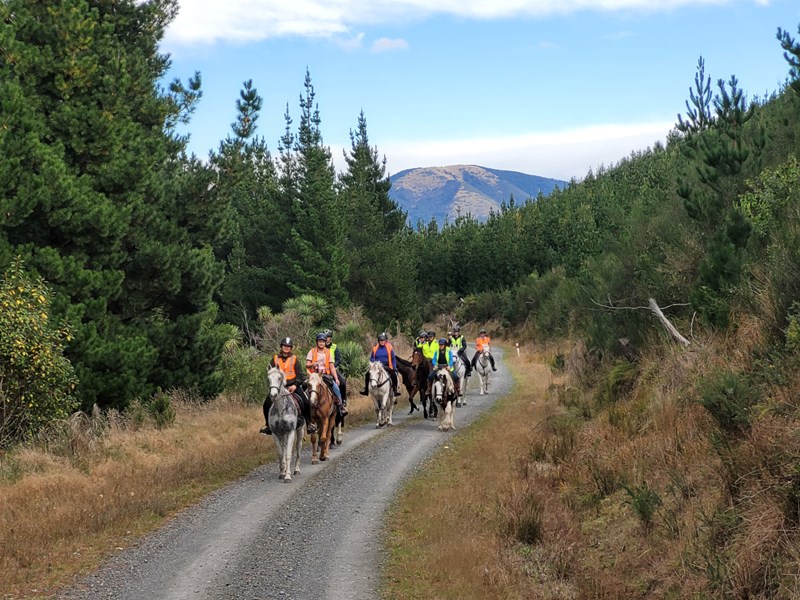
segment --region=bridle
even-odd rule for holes
[[[372,376],[372,369],[370,369],[370,383],[373,387],[377,388],[381,387],[389,382],[390,378],[384,367],[383,369],[382,363],[377,363],[381,365],[381,375],[378,380],[374,379]],[[380,383],[377,382],[381,379]]]

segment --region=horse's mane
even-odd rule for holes
[[[410,361],[402,358],[398,356],[395,356],[395,361],[396,359],[397,364],[401,365],[405,367],[412,367],[412,365]]]

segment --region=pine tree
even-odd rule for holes
[[[158,52],[158,43],[178,7],[174,0],[139,1],[67,0],[60,2],[9,0],[0,4],[2,61],[0,65],[0,109],[7,128],[0,132],[0,200],[3,209],[0,230],[0,258],[5,263],[11,254],[18,253],[54,288],[53,314],[66,319],[76,336],[66,353],[75,366],[84,407],[98,404],[124,406],[131,398],[148,396],[156,385],[195,384],[205,391],[213,391],[213,367],[186,369],[201,353],[213,362],[212,331],[200,326],[213,306],[209,298],[221,275],[209,246],[217,234],[197,215],[216,211],[212,197],[192,198],[190,204],[173,182],[177,174],[192,171],[202,177],[202,170],[179,159],[185,140],[175,133],[175,125],[187,119],[200,95],[199,77],[161,89],[159,83],[169,67],[169,59]],[[167,365],[178,360],[165,382],[156,365]]]
[[[300,97],[301,116],[297,136],[294,140],[294,156],[282,157],[284,194],[291,194],[291,249],[285,254],[292,270],[288,284],[294,294],[310,293],[320,295],[334,305],[345,303],[347,298],[343,285],[347,272],[347,263],[342,244],[343,226],[342,215],[335,187],[335,173],[329,149],[324,146],[320,129],[321,120],[310,75],[307,70],[304,84],[305,94]]]
[[[405,226],[406,215],[390,197],[391,182],[386,173],[386,159],[379,160],[377,149],[369,145],[366,119],[362,110],[359,116],[357,130],[350,133],[351,145],[350,152],[344,154],[347,170],[339,176],[340,192],[345,218],[343,224],[345,228],[345,254],[348,259],[348,274],[345,285],[351,301],[364,306],[368,314],[375,322],[384,323],[403,319],[412,311],[414,298],[413,282],[416,277],[415,265],[406,251],[404,237],[400,235]]]

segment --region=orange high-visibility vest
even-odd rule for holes
[[[476,340],[476,347],[477,351],[482,351],[484,345],[490,345],[491,341],[489,336],[485,335],[484,336],[478,337]]]
[[[392,360],[393,348],[391,344],[387,341],[385,347],[387,351],[388,361],[388,369],[394,369]],[[379,344],[377,344],[373,347],[372,354],[373,359],[376,357],[376,353],[379,348]]]
[[[330,353],[328,348],[324,348],[325,365],[324,369],[326,374],[331,375],[330,360]],[[312,355],[312,364],[318,364],[318,357],[319,349],[316,345],[311,349]]]
[[[285,374],[287,381],[290,381],[296,378],[296,365],[297,359],[296,355],[291,355],[285,359],[276,354],[274,357],[274,361],[277,367]]]

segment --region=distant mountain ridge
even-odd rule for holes
[[[441,225],[446,219],[452,222],[459,216],[471,215],[480,220],[486,219],[492,211],[499,212],[502,202],[507,202],[512,195],[517,202],[522,202],[530,197],[535,198],[541,193],[548,196],[556,187],[565,188],[568,182],[512,171],[508,171],[472,165],[453,165],[451,166],[407,169],[391,176],[392,187],[389,194],[408,215],[409,222],[414,225],[420,220],[427,224],[434,217]]]

